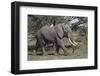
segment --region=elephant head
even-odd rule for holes
[[[68,38],[69,42],[74,46],[77,46],[79,44],[77,43],[73,40],[72,31],[69,25],[67,24],[59,24],[55,26],[56,31],[58,36],[60,39],[64,37]]]

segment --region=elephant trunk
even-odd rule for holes
[[[70,43],[74,46],[77,46],[79,44],[77,43],[74,41],[73,41],[69,38],[68,38]]]

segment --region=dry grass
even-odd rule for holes
[[[72,48],[66,48],[66,50],[68,54],[67,56],[64,56],[64,53],[62,49],[59,50],[60,55],[56,55],[58,56],[54,55],[55,52],[54,49],[50,48],[46,48],[46,52],[49,54],[46,56],[42,55],[41,53],[41,49],[38,49],[40,50],[36,53],[39,55],[33,56],[32,54],[32,50],[34,50],[35,46],[34,47],[35,42],[35,39],[33,39],[34,41],[31,40],[30,43],[31,41],[31,45],[28,46],[28,57],[27,58],[29,61],[34,60],[49,60],[62,59],[81,59],[79,58],[83,59],[81,58],[87,58],[88,56],[88,49],[87,44],[88,46],[87,42],[87,38],[86,35],[82,34],[80,34],[79,32],[75,32],[73,33],[75,41],[78,42],[80,46],[78,47],[80,48],[75,49],[75,51],[73,54],[72,51],[73,51]],[[32,44],[33,42],[33,46]]]

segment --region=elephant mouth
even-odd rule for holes
[[[77,43],[69,38],[68,37],[69,42],[74,46],[78,46],[78,43]]]

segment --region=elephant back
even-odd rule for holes
[[[48,42],[51,41],[49,42],[55,41],[56,36],[56,32],[54,28],[55,27],[45,26],[43,27],[39,30],[44,40]]]
[[[39,30],[44,33],[45,32],[49,32],[50,33],[55,32],[55,28],[53,27],[47,26],[47,25],[43,27]]]

